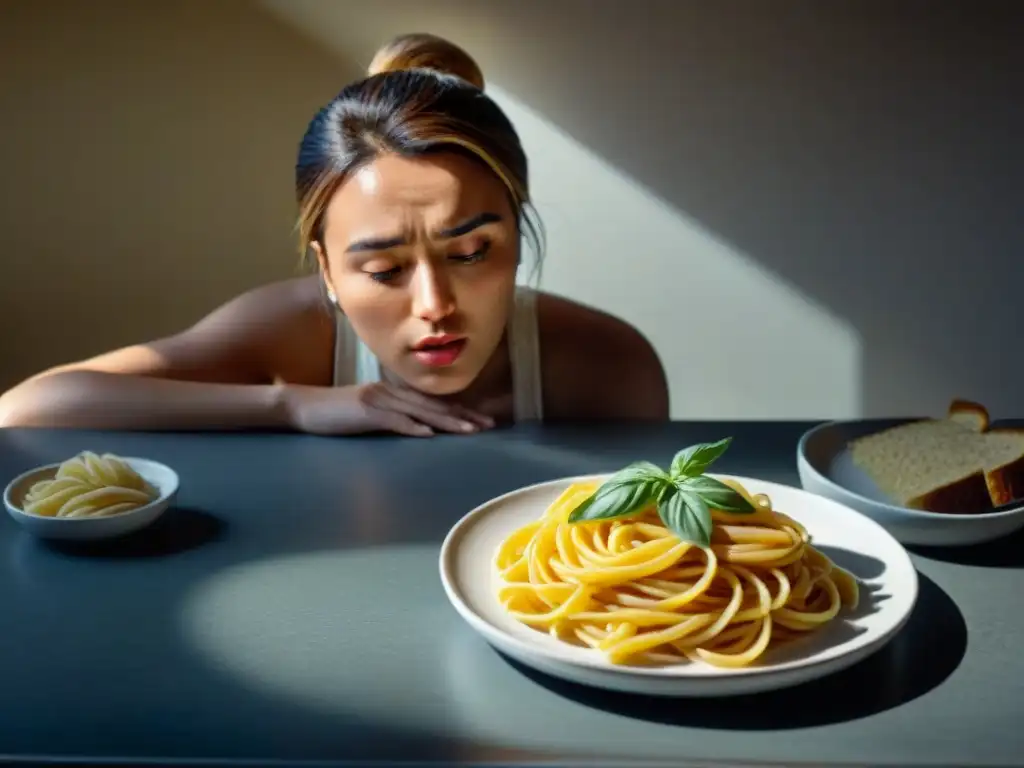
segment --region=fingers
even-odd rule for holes
[[[447,432],[462,433],[474,432],[479,429],[476,425],[448,413],[430,409],[420,404],[399,397],[391,391],[380,391],[374,398],[374,408],[385,414],[389,413],[406,417],[430,428]]]
[[[380,414],[381,426],[382,428],[395,433],[416,437],[427,437],[432,436],[436,433],[433,429],[425,424],[418,422],[408,416],[392,411],[382,411]]]
[[[389,387],[387,393],[396,399],[416,409],[415,411],[401,411],[419,418],[419,414],[430,414],[444,419],[444,424],[449,425],[457,422],[457,426],[452,427],[446,426],[439,427],[448,431],[469,432],[479,429],[488,429],[494,427],[494,420],[487,416],[460,405],[443,402],[408,389],[396,387]]]
[[[474,424],[480,428],[485,429],[489,429],[495,427],[495,422],[493,418],[484,414],[459,405],[451,405],[452,413],[462,419]]]

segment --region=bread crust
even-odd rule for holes
[[[992,510],[993,504],[985,472],[980,470],[908,500],[905,505],[908,508],[944,514],[971,514],[984,513]]]
[[[957,398],[952,400],[947,410],[947,417],[958,421],[958,417],[971,417],[977,420],[979,428],[976,430],[982,433],[988,431],[990,426],[990,416],[987,410],[982,404],[962,398]]]
[[[1004,464],[987,470],[983,468],[906,501],[902,506],[923,511],[947,514],[975,514],[989,512],[998,507],[1024,499],[1024,427],[992,427],[989,413],[982,404],[962,398],[951,400],[947,413],[947,418],[980,435],[991,434],[1009,434],[1020,438],[1022,447],[1020,455]],[[934,421],[934,419],[912,419],[903,424],[853,440],[850,445],[855,463],[859,465],[857,454],[877,436],[916,423]]]
[[[986,480],[993,505],[997,507],[1024,498],[1024,451],[1020,456],[1004,464],[989,470],[986,474]],[[1017,427],[997,427],[987,431],[991,434],[997,433],[1019,435],[1024,442],[1024,429]]]

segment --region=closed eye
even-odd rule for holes
[[[368,273],[372,280],[382,283],[387,283],[394,279],[401,271],[401,267],[397,266],[386,271],[372,272]]]
[[[461,264],[472,264],[480,261],[484,259],[490,247],[490,243],[484,243],[483,245],[472,253],[465,255],[453,255],[449,257],[449,259]]]
[[[486,258],[487,254],[490,249],[491,243],[485,242],[473,252],[469,254],[465,254],[449,255],[449,260],[461,265],[470,265],[481,261]],[[372,280],[384,284],[392,282],[401,272],[403,267],[397,266],[387,270],[367,273]]]

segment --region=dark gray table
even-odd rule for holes
[[[656,701],[590,691],[539,677],[511,665],[465,627],[445,599],[436,571],[439,542],[452,524],[471,507],[504,491],[557,476],[609,470],[641,457],[664,463],[683,445],[734,434],[735,443],[718,468],[796,485],[795,442],[808,423],[696,424],[610,430],[521,428],[474,437],[329,439],[286,435],[159,435],[0,430],[0,473],[5,481],[20,471],[88,449],[151,457],[175,467],[182,478],[180,505],[153,528],[115,546],[87,549],[44,544],[29,537],[5,514],[0,523],[0,754],[13,758],[149,761],[323,761],[399,759],[477,762],[598,756],[704,761],[861,764],[1010,765],[1024,763],[1023,650],[1024,538],[964,552],[914,553],[921,576],[921,599],[909,625],[888,648],[845,673],[790,691],[722,701]]]

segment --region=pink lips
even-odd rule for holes
[[[454,364],[464,349],[467,341],[464,337],[449,335],[442,335],[421,339],[413,349],[413,355],[420,363],[432,367],[445,367]]]

